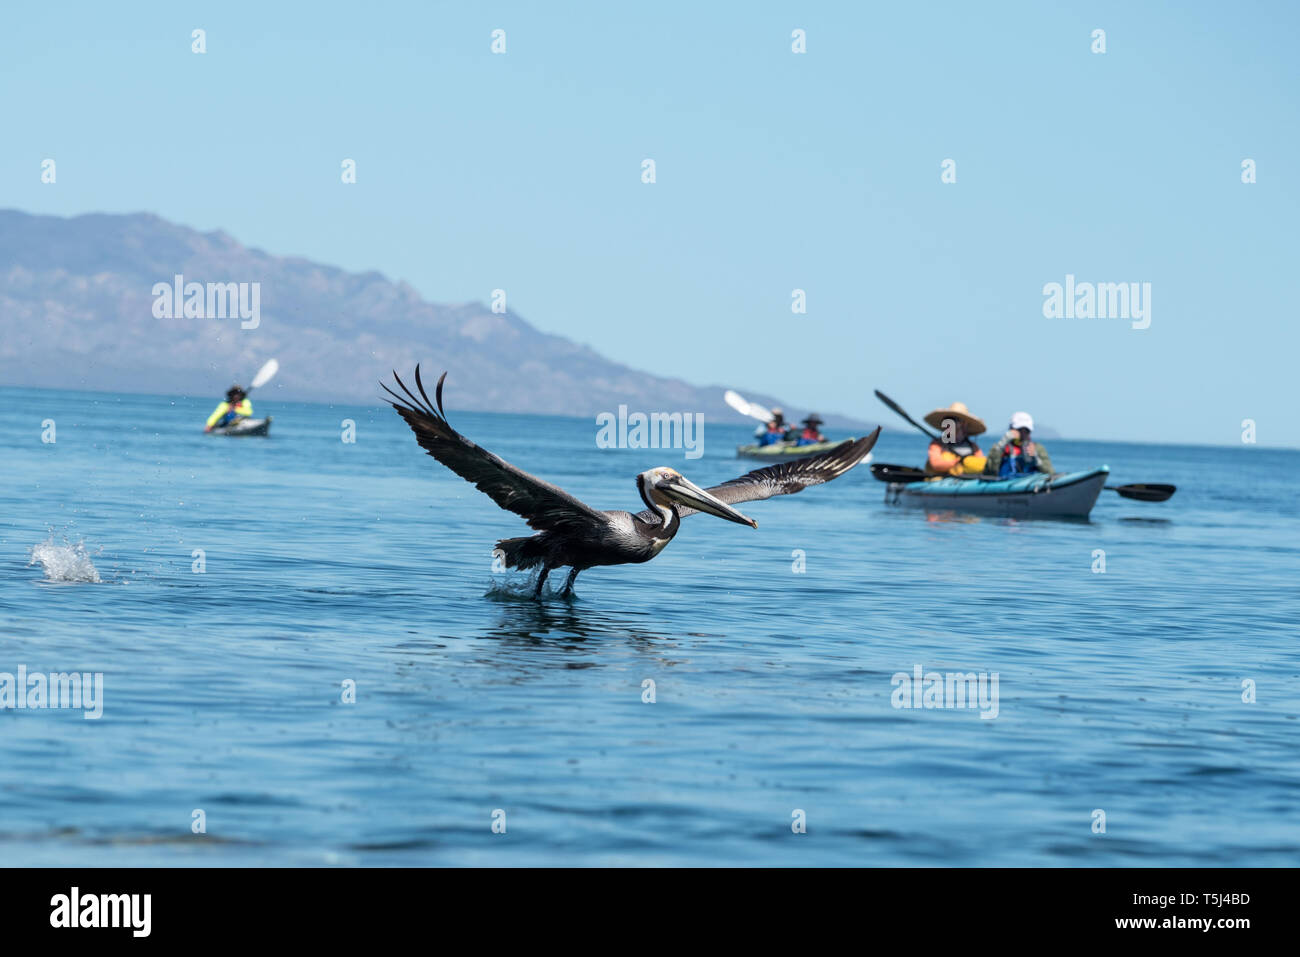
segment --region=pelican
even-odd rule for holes
[[[595,566],[645,562],[655,557],[677,534],[682,518],[697,511],[757,529],[757,523],[734,508],[734,504],[799,492],[807,486],[822,484],[846,473],[865,458],[877,440],[879,428],[867,436],[821,454],[759,469],[704,490],[670,467],[653,468],[636,475],[636,487],[647,508],[639,513],[596,510],[558,487],[525,472],[479,446],[451,427],[443,410],[442,394],[446,371],[437,382],[434,403],[429,400],[416,365],[417,398],[394,371],[394,378],[405,397],[380,383],[392,398],[390,403],[412,429],[419,445],[431,456],[488,495],[498,506],[522,516],[537,535],[500,540],[497,544],[508,568],[528,569],[542,566],[533,596],[540,597],[543,585],[552,568],[571,568],[561,596],[570,596],[578,573]]]

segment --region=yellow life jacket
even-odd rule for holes
[[[211,428],[231,409],[230,403],[223,400],[209,417],[206,422],[206,427]],[[252,408],[250,400],[246,397],[233,409],[238,416],[252,417]]]
[[[928,474],[941,475],[980,474],[984,469],[986,458],[983,453],[977,452],[959,458],[957,453],[944,449],[940,443],[932,442],[925,469]]]

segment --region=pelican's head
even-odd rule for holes
[[[757,528],[757,523],[734,508],[688,480],[677,471],[669,467],[659,467],[640,473],[637,477],[637,484],[644,500],[653,507],[674,502],[727,520]]]

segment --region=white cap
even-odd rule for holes
[[[1013,413],[1010,422],[1010,428],[1015,429],[1025,428],[1032,431],[1033,427],[1033,420],[1029,413],[1021,411]]]

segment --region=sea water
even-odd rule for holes
[[[101,717],[68,707],[0,707],[0,863],[26,865],[184,864],[1295,865],[1300,859],[1300,544],[1295,451],[1054,441],[1047,444],[1062,471],[1109,464],[1113,481],[1177,483],[1170,502],[1138,504],[1105,491],[1089,522],[1021,521],[891,507],[866,468],[799,495],[744,505],[758,530],[695,514],[654,562],[583,572],[575,599],[532,601],[528,576],[493,571],[493,543],[529,529],[425,454],[391,408],[294,404],[255,394],[256,414],[275,416],[269,438],[216,438],[200,432],[214,399],[0,389],[0,672],[103,674]],[[634,474],[668,464],[705,487],[758,466],[734,457],[749,428],[706,423],[703,452],[599,448],[595,420],[452,412],[451,423],[480,444],[600,508],[641,509]],[[958,706],[946,689],[914,700],[907,681],[952,674],[981,678],[997,708]],[[881,437],[875,461],[920,464],[925,439],[894,432]]]

